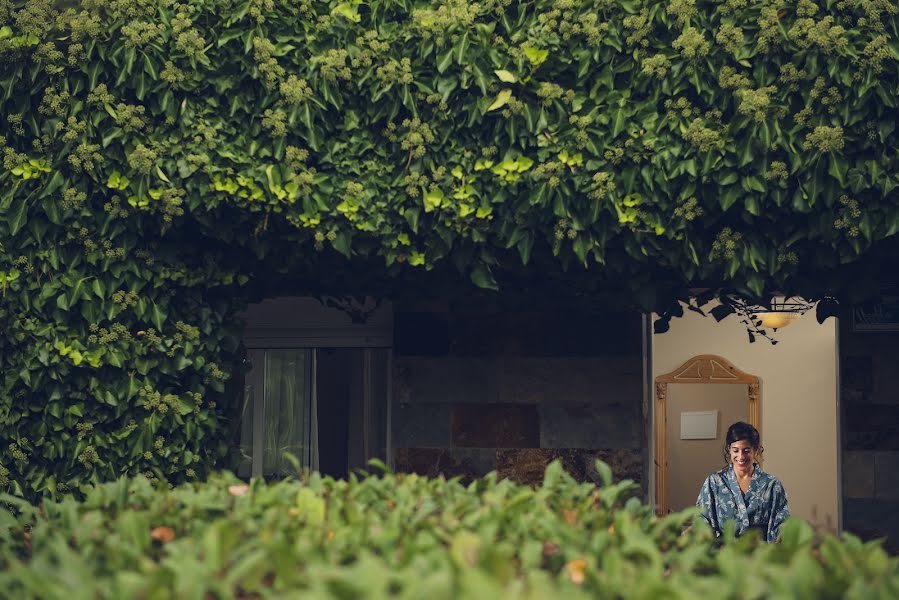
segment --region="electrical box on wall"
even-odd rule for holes
[[[701,411],[681,412],[680,440],[692,440],[713,439],[717,438],[718,410]]]

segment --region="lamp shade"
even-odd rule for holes
[[[796,312],[780,311],[768,311],[757,313],[757,317],[761,322],[764,327],[776,330],[784,327],[790,324],[798,316]]]

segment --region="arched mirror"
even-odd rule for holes
[[[662,515],[694,505],[701,484],[708,474],[723,467],[725,462],[722,452],[726,430],[731,423],[740,420],[746,421],[761,430],[760,412],[761,408],[760,382],[758,377],[741,371],[725,358],[715,355],[699,355],[691,358],[674,370],[655,378],[654,434],[655,490],[656,513]]]

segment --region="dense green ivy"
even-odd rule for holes
[[[644,308],[657,308],[674,288],[713,287],[758,297],[774,290],[838,293],[847,288],[846,269],[862,264],[871,248],[899,231],[897,100],[899,93],[899,15],[891,0],[835,1],[557,0],[413,1],[156,0],[0,1],[0,133],[3,151],[0,187],[0,481],[25,494],[54,492],[123,473],[142,473],[171,482],[202,475],[229,447],[220,402],[235,348],[234,313],[250,287],[266,284],[259,274],[342,254],[346,265],[377,264],[386,275],[424,272],[447,264],[489,289],[497,276],[530,265],[577,272],[580,281],[611,281]]]

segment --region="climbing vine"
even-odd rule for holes
[[[228,453],[222,400],[239,340],[234,316],[263,265],[313,264],[320,257],[342,255],[346,265],[376,260],[387,277],[451,266],[482,287],[496,287],[506,273],[550,265],[580,281],[610,281],[641,309],[658,309],[683,290],[701,286],[759,298],[774,291],[819,295],[873,287],[845,276],[899,230],[897,102],[899,95],[899,15],[890,0],[839,1],[557,0],[412,1],[408,0],[157,0],[4,1],[0,1],[0,326],[0,483],[24,494],[60,492],[126,472],[172,482],[201,476]]]

